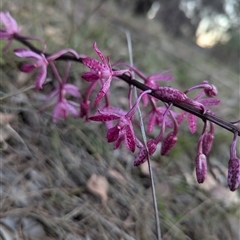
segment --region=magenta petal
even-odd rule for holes
[[[155,140],[151,139],[147,142],[147,145],[150,157],[156,150],[157,146],[157,144],[155,142]]]
[[[83,58],[82,61],[84,65],[88,67],[88,68],[96,73],[101,72],[101,71],[106,69],[105,65],[97,60],[89,57],[85,57],[87,58]]]
[[[147,152],[145,147],[142,147],[136,157],[134,161],[134,166],[138,166],[144,163],[147,159]]]
[[[121,132],[120,135],[115,144],[114,149],[118,149],[120,147],[121,143],[124,139],[124,136]]]
[[[21,71],[27,73],[31,72],[34,68],[35,70],[35,66],[32,64],[23,64],[20,68]]]
[[[47,68],[48,67],[44,66],[42,67],[41,67],[37,75],[36,82],[35,80],[35,85],[37,89],[41,89],[43,84],[46,79],[47,72]]]
[[[44,58],[40,55],[28,49],[20,48],[19,49],[15,49],[14,52],[18,57],[25,58],[30,58],[40,59]]]
[[[109,129],[107,133],[107,138],[108,142],[113,142],[117,140],[119,136],[120,129],[118,127],[118,125],[114,127]]]
[[[203,139],[202,146],[202,150],[205,155],[208,155],[212,147],[212,145],[214,138],[214,134],[210,132],[206,133],[205,132]]]
[[[8,39],[12,37],[12,34],[9,33],[3,30],[0,30],[0,39]]]
[[[171,81],[173,78],[173,76],[164,74],[162,73],[158,73],[154,74],[148,77],[148,80],[151,81]]]
[[[93,46],[95,51],[105,66],[107,66],[107,64],[106,60],[104,56],[98,48],[96,42],[95,42]]]
[[[148,121],[147,128],[147,132],[150,133],[152,132],[156,121],[156,116],[155,112],[153,112],[149,114],[150,116],[149,120]]]
[[[127,112],[122,109],[115,107],[111,106],[107,106],[109,107],[106,107],[101,110],[98,111],[102,114],[110,114],[108,113],[112,114],[120,116],[119,117],[123,116],[127,114]]]
[[[65,84],[64,87],[63,87],[66,92],[71,95],[77,98],[81,97],[80,96],[79,90],[78,87],[74,86],[76,85],[70,84]]]
[[[55,123],[58,119],[59,118],[64,117],[62,118],[66,118],[67,116],[67,111],[64,104],[61,102],[62,103],[58,103],[54,109],[53,114],[53,122]]]
[[[188,126],[191,133],[195,133],[196,132],[197,120],[196,116],[192,114],[188,114]]]
[[[3,24],[8,32],[13,32],[17,31],[17,24],[14,18],[13,19],[9,12],[3,13],[5,12],[0,12],[0,20]]]
[[[173,148],[177,141],[177,137],[176,136],[173,132],[170,132],[163,141],[162,143],[161,150],[161,155],[163,156],[165,155]]]
[[[127,148],[133,152],[135,151],[135,147],[136,143],[135,142],[135,138],[134,133],[132,129],[129,125],[126,125],[125,128],[125,144]]]
[[[87,72],[82,74],[82,78],[87,81],[91,82],[95,81],[99,79],[99,77],[96,73],[92,72]]]
[[[103,97],[104,97],[105,93],[104,92],[100,90],[98,93],[94,102],[94,106],[97,106]]]
[[[205,106],[210,106],[219,105],[221,101],[218,99],[211,98],[209,99],[202,99],[198,101],[203,104]]]
[[[86,119],[88,119],[88,115],[90,107],[90,101],[86,101],[88,102],[81,102],[80,105],[80,117],[86,117]]]
[[[75,107],[71,105],[71,104],[66,101],[66,104],[65,102],[67,110],[74,116],[76,117],[80,115],[79,114]]]
[[[107,114],[105,115],[96,115],[88,118],[90,119],[88,120],[97,121],[103,122],[110,121],[114,120],[119,119],[119,116],[112,114]]]

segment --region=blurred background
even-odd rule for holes
[[[25,88],[34,84],[35,74],[23,74],[17,69],[22,60],[14,56],[12,49],[23,46],[15,41],[9,50],[0,54],[0,90],[3,97],[1,101],[1,128],[0,235],[3,239],[88,239],[139,239],[143,240],[156,239],[156,233],[148,168],[146,164],[137,168],[133,167],[135,154],[131,154],[124,146],[113,152],[113,145],[107,144],[105,125],[72,118],[53,124],[51,107],[39,112],[44,103],[45,96],[54,87],[50,81],[41,92]],[[1,1],[1,11],[9,11],[21,27],[24,35],[36,35],[46,40],[48,52],[55,52],[63,48],[72,48],[79,52],[96,58],[92,47],[95,40],[105,56],[110,56],[112,63],[119,61],[129,61],[129,57],[126,33],[131,35],[134,65],[147,75],[169,69],[174,78],[172,82],[165,84],[184,90],[205,80],[217,86],[222,104],[213,108],[217,115],[228,121],[240,119],[240,3],[236,0],[215,0],[211,1],[171,0],[94,1],[80,0],[67,1],[45,0],[38,1],[24,0]],[[205,183],[200,185],[196,183],[194,170],[197,142],[202,130],[203,123],[198,120],[198,131],[191,135],[185,120],[180,129],[177,144],[167,157],[161,157],[158,150],[152,159],[163,239],[225,239],[240,239],[240,202],[239,189],[233,193],[228,190],[226,181],[229,156],[229,149],[233,135],[217,126],[213,148],[208,158],[209,168],[208,175]],[[113,80],[111,87],[115,97],[110,99],[115,106],[127,107],[127,85],[123,82]],[[81,79],[81,74],[88,69],[83,66],[73,62],[70,74],[69,81],[77,85],[82,90],[87,86]],[[156,136],[160,129],[156,129],[150,137]],[[64,69],[64,63],[58,63],[59,69]],[[52,80],[52,72],[48,73],[48,79]],[[6,43],[1,41],[0,48]],[[33,42],[38,47],[42,46],[38,43]]]

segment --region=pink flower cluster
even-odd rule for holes
[[[138,166],[146,161],[149,156],[153,155],[156,150],[158,145],[161,145],[160,155],[164,155],[168,154],[177,142],[178,138],[177,136],[179,127],[183,120],[187,118],[188,127],[191,133],[195,133],[197,129],[197,116],[187,111],[179,112],[173,110],[173,104],[183,103],[200,111],[204,114],[215,114],[207,107],[218,105],[221,101],[215,98],[217,92],[217,88],[205,80],[201,83],[183,92],[177,89],[167,86],[161,86],[157,81],[170,81],[174,78],[165,71],[157,73],[147,76],[135,67],[127,63],[116,63],[115,67],[120,66],[124,69],[112,69],[109,57],[105,57],[98,47],[96,43],[92,44],[94,49],[99,58],[97,59],[80,54],[71,49],[65,49],[53,54],[45,54],[45,43],[41,40],[43,43],[43,50],[37,52],[30,48],[19,48],[14,50],[16,56],[26,59],[30,59],[30,63],[24,63],[20,70],[27,73],[38,70],[35,81],[36,89],[41,90],[44,86],[49,68],[52,69],[56,82],[56,88],[46,97],[46,104],[43,108],[54,105],[53,114],[53,122],[57,122],[61,118],[67,118],[69,114],[78,117],[84,118],[89,121],[105,122],[107,129],[106,139],[110,143],[115,143],[114,149],[119,148],[122,142],[132,152],[138,151],[133,165]],[[148,88],[148,90],[139,92],[139,95],[135,103],[132,102],[132,93],[130,90],[128,98],[129,102],[128,110],[124,110],[120,108],[110,105],[110,89],[112,81],[114,81],[120,76],[127,75],[131,80],[134,72]],[[203,129],[197,145],[197,152],[195,161],[196,167],[196,175],[198,183],[203,183],[206,177],[207,171],[207,157],[211,149],[214,138],[214,124],[210,121],[205,121]],[[15,21],[9,13],[0,12],[0,21],[5,28],[0,30],[0,38],[8,41],[4,49],[8,49],[12,41],[22,39],[28,40],[32,39],[39,40],[37,37],[25,36],[20,34],[20,29]],[[238,187],[240,183],[240,159],[237,157],[236,150],[238,135],[236,132],[230,150],[230,158],[228,167],[229,171],[228,176],[228,185],[231,191],[235,191]],[[90,70],[82,74],[82,78],[89,84],[86,90],[80,94],[80,89],[76,86],[68,82],[68,78],[70,67],[70,56],[82,63]],[[147,109],[144,118],[148,134],[155,134],[158,130],[157,136],[152,138],[147,141],[147,148],[135,133],[137,124],[135,116],[136,110],[140,105]],[[61,77],[55,65],[54,61],[63,57],[68,58],[65,76]],[[193,99],[186,96],[192,90],[199,90]],[[163,103],[157,99],[158,95],[162,99]],[[91,100],[97,91],[94,102]],[[155,97],[151,95],[153,92]]]

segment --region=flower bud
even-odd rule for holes
[[[204,91],[206,95],[206,96],[210,97],[214,97],[216,96],[218,92],[216,87],[213,85],[208,83],[208,80],[207,82],[206,80],[201,83],[204,85],[205,85],[204,90]]]
[[[147,152],[145,146],[143,146],[140,150],[134,161],[134,166],[138,166],[144,163],[147,159]],[[157,144],[156,144],[154,139],[150,139],[147,143],[148,151],[149,151],[149,155],[152,155],[156,150]]]
[[[228,165],[228,185],[230,190],[233,191],[234,191],[239,187],[240,183],[240,159],[236,158],[232,158],[234,159],[230,159]]]
[[[176,143],[177,141],[177,137],[175,133],[174,132],[170,132],[163,141],[162,143],[161,150],[161,154],[162,156],[167,154],[173,147]]]
[[[195,160],[196,168],[196,175],[198,183],[203,183],[206,177],[207,171],[207,160],[205,154],[199,153],[201,154],[198,154]]]
[[[208,155],[212,147],[212,145],[214,138],[214,134],[209,132],[207,133],[205,133],[203,137],[202,148],[203,153],[206,155]]]

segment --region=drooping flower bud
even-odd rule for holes
[[[204,134],[202,146],[203,153],[206,155],[208,155],[211,150],[213,141],[214,139],[214,134],[213,134],[209,132],[208,132]]]
[[[206,177],[207,171],[207,160],[205,154],[201,153],[199,154],[198,154],[195,160],[196,168],[196,175],[198,183],[203,183]]]
[[[147,159],[147,151],[144,145],[140,150],[134,161],[134,166],[138,166],[144,163]],[[150,139],[147,143],[147,146],[150,157],[156,150],[157,145],[154,139]]]
[[[161,150],[161,155],[163,156],[167,154],[173,147],[176,143],[177,141],[177,137],[175,133],[174,132],[170,132],[163,141],[162,143]]]
[[[204,87],[204,91],[206,95],[206,96],[210,97],[214,97],[216,96],[218,92],[216,86],[212,85],[214,84],[209,84],[208,81],[204,80],[202,83],[202,84]]]
[[[240,159],[237,157],[236,150],[238,135],[237,131],[236,133],[235,131],[233,141],[230,148],[230,159],[228,165],[228,185],[231,191],[234,191],[239,187],[240,183]]]
[[[240,183],[240,159],[236,158],[232,158],[234,159],[230,159],[228,165],[228,185],[230,190],[233,191],[234,191],[239,187]]]

